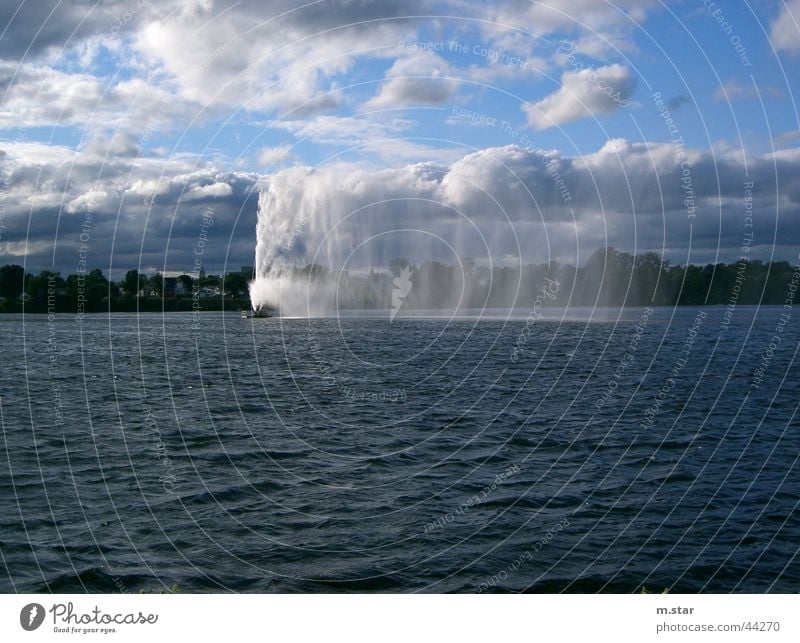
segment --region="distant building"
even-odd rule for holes
[[[199,298],[209,298],[220,297],[222,293],[221,289],[217,286],[204,286],[199,289]]]
[[[184,297],[190,295],[190,291],[185,285],[184,281],[178,278],[175,285],[174,293],[176,297]]]

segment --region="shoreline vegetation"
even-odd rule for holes
[[[741,259],[733,264],[673,265],[653,253],[634,255],[608,248],[596,251],[582,267],[528,264],[520,267],[484,267],[467,258],[453,265],[429,261],[416,265],[402,258],[393,260],[387,269],[358,273],[341,273],[321,266],[289,267],[280,276],[297,282],[299,289],[307,284],[336,287],[341,309],[379,309],[392,307],[393,279],[399,272],[409,275],[410,285],[403,304],[410,309],[444,309],[456,299],[466,308],[532,307],[538,300],[543,284],[558,283],[557,296],[548,296],[546,305],[633,307],[689,305],[782,305],[794,297],[800,281],[800,264]],[[20,265],[0,266],[0,313],[78,313],[214,311],[251,309],[248,285],[254,275],[251,267],[219,275],[196,274],[167,277],[157,272],[148,275],[130,269],[120,281],[109,281],[100,269],[64,277],[57,272],[26,273]]]

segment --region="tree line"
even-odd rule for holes
[[[486,267],[468,258],[452,265],[433,261],[416,264],[403,258],[394,259],[387,270],[371,270],[367,275],[342,273],[319,266],[288,267],[282,275],[301,283],[309,282],[329,285],[339,307],[349,309],[387,309],[393,307],[392,294],[401,294],[403,309],[504,308],[511,306],[527,308],[542,304],[542,288],[546,286],[550,292],[543,304],[554,306],[651,306],[744,304],[783,305],[800,278],[800,269],[786,261],[764,262],[758,260],[700,265],[674,265],[651,252],[635,255],[610,248],[596,250],[584,265],[534,264],[512,267]],[[554,280],[558,285],[556,294],[553,285]]]
[[[651,252],[635,255],[610,248],[597,250],[583,266],[530,264],[519,267],[486,267],[467,258],[453,265],[429,260],[418,265],[403,258],[394,259],[386,269],[373,269],[368,273],[346,273],[316,265],[285,268],[284,276],[297,281],[299,287],[306,283],[330,286],[339,307],[353,309],[392,308],[392,294],[398,292],[398,279],[408,279],[401,287],[405,309],[438,309],[456,306],[475,308],[532,307],[547,280],[558,281],[558,296],[545,303],[552,305],[595,306],[622,306],[746,304],[783,305],[800,269],[786,261],[764,262],[758,260],[700,265],[674,265]],[[84,312],[191,310],[193,301],[200,300],[202,309],[214,310],[250,307],[248,288],[252,268],[217,276],[204,274],[172,277],[129,270],[119,282],[109,280],[99,268],[82,275],[42,271],[35,275],[26,273],[20,265],[7,265],[0,267],[0,312],[75,312],[81,300]]]
[[[5,265],[0,268],[0,312],[61,313],[82,312],[116,312],[193,310],[193,301],[200,300],[202,309],[213,310],[250,307],[248,285],[251,277],[245,270],[218,275],[207,275],[203,272],[194,276],[184,274],[177,277],[167,277],[159,272],[149,274],[130,269],[120,281],[113,281],[107,278],[101,269],[96,268],[85,274],[71,274],[63,278],[59,272],[44,270],[36,274],[26,273],[20,265]]]

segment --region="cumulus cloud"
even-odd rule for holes
[[[138,156],[141,152],[139,139],[128,132],[121,130],[116,130],[107,135],[103,132],[97,132],[90,136],[82,146],[81,150],[97,156],[120,158],[130,158]]]
[[[557,32],[573,34],[578,38],[580,51],[600,59],[618,51],[630,50],[632,45],[629,35],[636,25],[644,20],[647,12],[659,6],[659,0],[616,0],[612,3],[593,0],[540,0],[533,2],[526,0],[508,0],[503,2],[484,3],[482,10],[490,22],[482,26],[485,33],[501,44],[523,50],[531,46],[529,34],[543,36]]]
[[[144,132],[150,124],[161,127],[186,115],[185,104],[165,89],[138,78],[131,78],[109,85],[102,79],[87,73],[67,73],[42,64],[17,64],[0,61],[0,86],[4,93],[3,107],[0,111],[0,127],[33,127],[55,125],[90,125],[96,128],[129,128]]]
[[[447,62],[431,51],[422,51],[409,56],[399,58],[387,72],[385,81],[378,94],[367,103],[366,108],[375,109],[410,106],[440,105],[449,100],[458,89],[458,81],[452,77],[452,70]]]
[[[8,189],[4,196],[3,236],[0,251],[8,261],[24,261],[31,271],[51,267],[54,254],[56,268],[68,272],[75,272],[83,222],[89,221],[89,263],[104,268],[112,263],[121,269],[167,265],[174,270],[190,270],[201,218],[208,214],[215,220],[203,253],[206,267],[221,269],[229,255],[238,266],[252,260],[256,197],[253,190],[260,177],[254,174],[230,172],[197,158],[106,157],[103,145],[88,145],[78,152],[59,146],[32,143],[0,143],[0,170],[8,180]]]
[[[565,72],[553,93],[524,108],[531,127],[542,129],[619,109],[633,94],[636,82],[627,66],[606,63],[618,50],[631,50],[631,33],[660,0],[501,0],[489,3],[467,0],[349,0],[252,2],[167,0],[157,3],[44,0],[0,10],[0,19],[11,26],[0,42],[0,128],[65,126],[59,133],[88,129],[88,138],[74,149],[36,144],[3,144],[1,162],[9,180],[3,238],[5,252],[25,255],[34,263],[48,261],[54,242],[67,270],[81,217],[94,210],[93,247],[98,263],[107,258],[111,238],[120,263],[136,265],[143,244],[146,266],[166,262],[177,270],[191,258],[199,214],[212,207],[218,243],[208,245],[208,265],[228,255],[227,240],[233,234],[236,261],[249,262],[254,244],[256,185],[266,185],[265,201],[274,213],[288,213],[271,224],[302,227],[292,250],[303,253],[342,219],[362,222],[337,236],[343,250],[365,235],[393,231],[399,222],[415,225],[478,254],[489,248],[500,256],[547,252],[551,242],[563,257],[580,242],[590,248],[610,241],[621,247],[660,245],[662,230],[676,249],[688,240],[678,151],[671,145],[613,140],[594,153],[572,158],[557,151],[498,146],[471,154],[415,141],[413,115],[363,114],[397,107],[441,105],[453,99],[471,81],[503,83],[523,72],[488,55],[439,57],[433,51],[399,51],[398,44],[422,37],[484,39],[488,51],[517,54],[543,71],[558,64],[550,34],[572,38],[583,56],[599,59],[599,68]],[[315,169],[297,167],[288,146],[266,139],[268,147],[250,153],[271,176],[234,171],[191,155],[168,157],[173,140],[158,141],[158,133],[177,123],[192,126],[240,111],[249,113],[231,126],[260,119],[306,142],[355,148],[347,158],[389,159],[390,170],[340,165]],[[693,185],[705,215],[694,222],[694,238],[707,250],[720,240],[734,249],[741,232],[742,159],[690,150]],[[768,213],[780,206],[781,222],[797,215],[799,189],[796,151],[786,150],[776,156],[748,159],[759,186],[758,206]],[[792,0],[773,23],[773,42],[784,51],[796,51],[798,0]],[[331,218],[319,226],[296,217],[314,212],[323,202]],[[749,97],[745,84],[727,83],[728,97]],[[106,75],[110,61],[125,59],[125,74]],[[643,217],[665,217],[667,225],[632,226]],[[160,158],[149,157],[145,140],[156,144]],[[25,238],[27,217],[33,217],[31,238]],[[388,71],[374,83],[377,66]],[[774,198],[776,171],[782,191]],[[289,159],[278,173],[269,167]],[[189,130],[188,144],[200,150]],[[396,250],[387,240],[386,257]],[[785,243],[798,241],[790,230]],[[250,119],[251,112],[269,115]]]
[[[256,242],[265,263],[279,258],[351,266],[387,263],[397,256],[454,261],[453,253],[482,260],[501,260],[509,254],[534,263],[552,258],[571,263],[585,259],[585,253],[606,244],[628,250],[667,248],[669,258],[684,261],[688,252],[694,261],[712,260],[718,250],[726,260],[738,256],[742,240],[745,179],[754,181],[754,248],[769,249],[778,230],[777,258],[796,256],[800,232],[795,224],[800,212],[800,149],[794,148],[748,159],[747,175],[740,155],[698,150],[681,151],[671,144],[634,142],[616,138],[591,154],[570,157],[556,150],[535,150],[512,145],[482,150],[448,162],[414,163],[391,168],[369,169],[360,164],[337,164],[313,168],[297,165],[267,176],[229,171],[196,158],[119,158],[111,162],[100,154],[32,143],[0,144],[0,166],[8,181],[1,252],[35,269],[49,267],[55,245],[57,268],[74,272],[81,225],[87,213],[92,214],[90,263],[103,267],[112,262],[118,268],[161,265],[170,270],[190,270],[202,215],[210,213],[214,220],[203,260],[208,268],[221,269],[226,259],[236,266],[251,263]],[[698,215],[688,218],[681,162],[689,162]],[[256,219],[258,193],[268,216]]]
[[[53,49],[67,49],[92,36],[97,32],[109,34],[119,33],[120,25],[134,27],[141,17],[141,8],[145,4],[143,0],[120,0],[116,2],[97,2],[93,0],[72,0],[68,3],[61,0],[38,0],[34,2],[0,2],[0,23],[4,26],[3,35],[0,39],[0,57],[10,60],[19,60],[36,57]]]
[[[279,0],[268,3],[244,3],[233,0],[199,1],[167,0],[157,3],[135,0],[62,2],[47,0],[3,5],[0,16],[7,27],[0,42],[0,89],[4,92],[0,127],[87,126],[97,129],[124,129],[133,132],[161,132],[178,123],[199,122],[238,110],[275,115],[286,120],[306,119],[336,108],[346,108],[363,100],[358,89],[347,88],[346,80],[361,62],[395,58],[378,90],[367,100],[366,109],[443,104],[458,91],[460,77],[487,83],[506,81],[520,69],[487,57],[466,66],[453,66],[431,52],[398,52],[398,42],[418,39],[425,25],[446,29],[456,39],[477,27],[445,16],[476,15],[490,50],[506,54],[518,50],[528,73],[547,68],[554,52],[542,51],[541,35],[574,31],[585,53],[604,57],[611,43],[622,43],[634,22],[657,3],[617,0],[617,8],[590,0],[502,0],[492,3],[458,0],[327,0],[311,3],[301,0]],[[125,64],[125,75],[108,77],[108,63]],[[418,17],[432,14],[443,16],[434,20]]]
[[[487,3],[452,0],[326,0],[321,3],[287,0],[265,3],[243,3],[230,0],[203,2],[122,0],[99,3],[87,0],[66,3],[49,0],[6,6],[0,13],[8,27],[0,43],[0,58],[20,67],[4,107],[14,118],[27,125],[80,124],[90,119],[118,126],[147,119],[148,107],[167,99],[179,121],[188,113],[177,106],[191,107],[194,115],[205,116],[228,108],[273,112],[290,119],[327,110],[347,103],[342,80],[359,61],[396,56],[398,43],[418,37],[423,25],[432,25],[431,19],[416,17],[430,14],[463,16],[464,12],[481,17],[480,27],[497,50],[521,50],[531,69],[547,67],[549,53],[534,51],[542,45],[534,36],[577,30],[582,50],[589,55],[603,56],[610,43],[622,42],[636,20],[658,3],[617,0],[616,6],[591,0],[502,1]],[[371,100],[372,107],[442,104],[458,89],[457,81],[444,79],[451,71],[447,63],[429,52],[405,53],[393,63],[380,90]],[[487,60],[463,69],[464,76],[489,82],[510,76],[510,67]],[[109,56],[127,65],[133,76],[108,87],[107,81],[88,72],[108,66]],[[69,65],[44,70],[48,52],[65,50],[58,60],[80,61],[80,71],[64,71]],[[446,22],[454,36],[467,32],[471,25],[459,20]],[[6,68],[0,74],[8,79],[18,70]],[[433,21],[437,26],[446,23],[444,18]],[[593,38],[604,43],[603,47],[589,41]]]
[[[787,0],[783,5],[779,14],[776,19],[772,22],[770,29],[770,38],[773,44],[776,49],[794,53],[800,50],[800,0]]]
[[[73,214],[79,212],[89,211],[93,212],[99,209],[104,209],[110,204],[110,195],[104,190],[93,189],[69,201],[66,207],[66,212]]]
[[[594,249],[607,245],[633,251],[665,249],[672,260],[708,261],[718,255],[733,260],[741,253],[745,180],[754,181],[754,211],[764,214],[754,224],[754,256],[770,249],[776,229],[781,230],[780,258],[795,255],[800,236],[794,221],[800,213],[800,151],[794,150],[748,159],[749,179],[741,157],[694,150],[682,151],[669,143],[636,143],[616,138],[592,154],[571,157],[554,150],[532,150],[513,145],[471,153],[449,164],[421,163],[374,171],[342,164],[315,169],[298,166],[264,178],[258,233],[258,255],[263,272],[277,261],[317,262],[329,266],[385,265],[394,258],[453,260],[453,252],[483,261],[498,261],[509,255],[536,262],[555,258],[563,262],[580,262]],[[683,162],[688,163],[696,211],[687,209]],[[776,200],[776,174],[781,188]],[[780,203],[780,219],[773,216]]]
[[[404,16],[422,15],[431,7],[423,0],[367,2],[337,0],[320,5],[299,0],[279,0],[271,3],[224,2],[188,5],[166,19],[154,18],[136,33],[134,47],[150,65],[156,66],[169,76],[188,100],[211,105],[238,105],[242,96],[248,96],[247,110],[275,110],[282,114],[300,114],[335,107],[341,100],[335,81],[337,76],[349,70],[356,59],[413,33],[420,20]]]
[[[205,185],[196,185],[191,187],[183,196],[183,201],[204,201],[209,199],[213,199],[231,196],[233,192],[231,185],[225,182],[216,182]]]
[[[561,87],[555,92],[541,100],[530,105],[524,105],[523,109],[527,116],[529,125],[537,129],[544,129],[564,124],[585,117],[611,113],[627,105],[635,87],[635,81],[627,67],[617,64],[596,68],[564,73],[561,78]]]
[[[205,118],[220,109],[243,108],[252,111],[275,111],[296,116],[336,107],[342,99],[335,80],[370,50],[411,34],[420,21],[403,16],[423,13],[424,0],[367,2],[331,0],[323,11],[318,4],[295,0],[266,3],[168,1],[155,3],[127,0],[99,4],[89,2],[27,2],[15,13],[16,5],[6,3],[7,27],[0,42],[0,57],[7,60],[0,68],[0,86],[5,92],[0,126],[24,126],[89,124],[107,127],[146,127],[160,105],[169,105],[158,128],[185,119],[189,105],[193,116]],[[107,66],[110,52],[127,64],[128,73],[113,84],[90,71]],[[77,57],[81,66],[62,64]],[[60,55],[52,59],[46,57],[52,49]]]

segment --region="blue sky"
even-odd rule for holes
[[[0,261],[71,271],[82,214],[96,213],[91,246],[96,265],[117,272],[129,267],[178,271],[191,264],[198,218],[213,209],[216,227],[205,260],[216,271],[253,262],[257,244],[269,258],[277,252],[278,237],[262,238],[256,233],[259,198],[287,225],[301,219],[304,239],[293,251],[319,247],[323,226],[308,194],[332,200],[325,217],[371,208],[373,219],[344,236],[425,224],[428,232],[465,243],[463,251],[480,254],[481,246],[495,261],[583,261],[592,249],[608,244],[634,251],[653,250],[672,260],[735,260],[741,249],[742,182],[753,178],[758,218],[756,252],[762,257],[795,260],[800,236],[800,139],[797,108],[800,1],[604,0],[399,1],[153,2],[126,0],[119,2],[28,3],[1,9],[0,66],[3,94],[0,129],[4,184]],[[481,230],[482,243],[472,247],[443,212],[458,205],[465,220]],[[680,167],[685,152],[700,216],[687,219]],[[570,200],[552,199],[553,167],[569,188]],[[382,191],[396,199],[418,199],[418,207],[395,210],[383,203]],[[467,198],[474,183],[496,199]],[[348,190],[331,191],[342,177],[358,177]],[[523,240],[526,253],[507,245],[512,236]],[[533,223],[524,216],[541,207]],[[501,217],[492,204],[508,206]],[[657,91],[667,112],[653,98]]]

